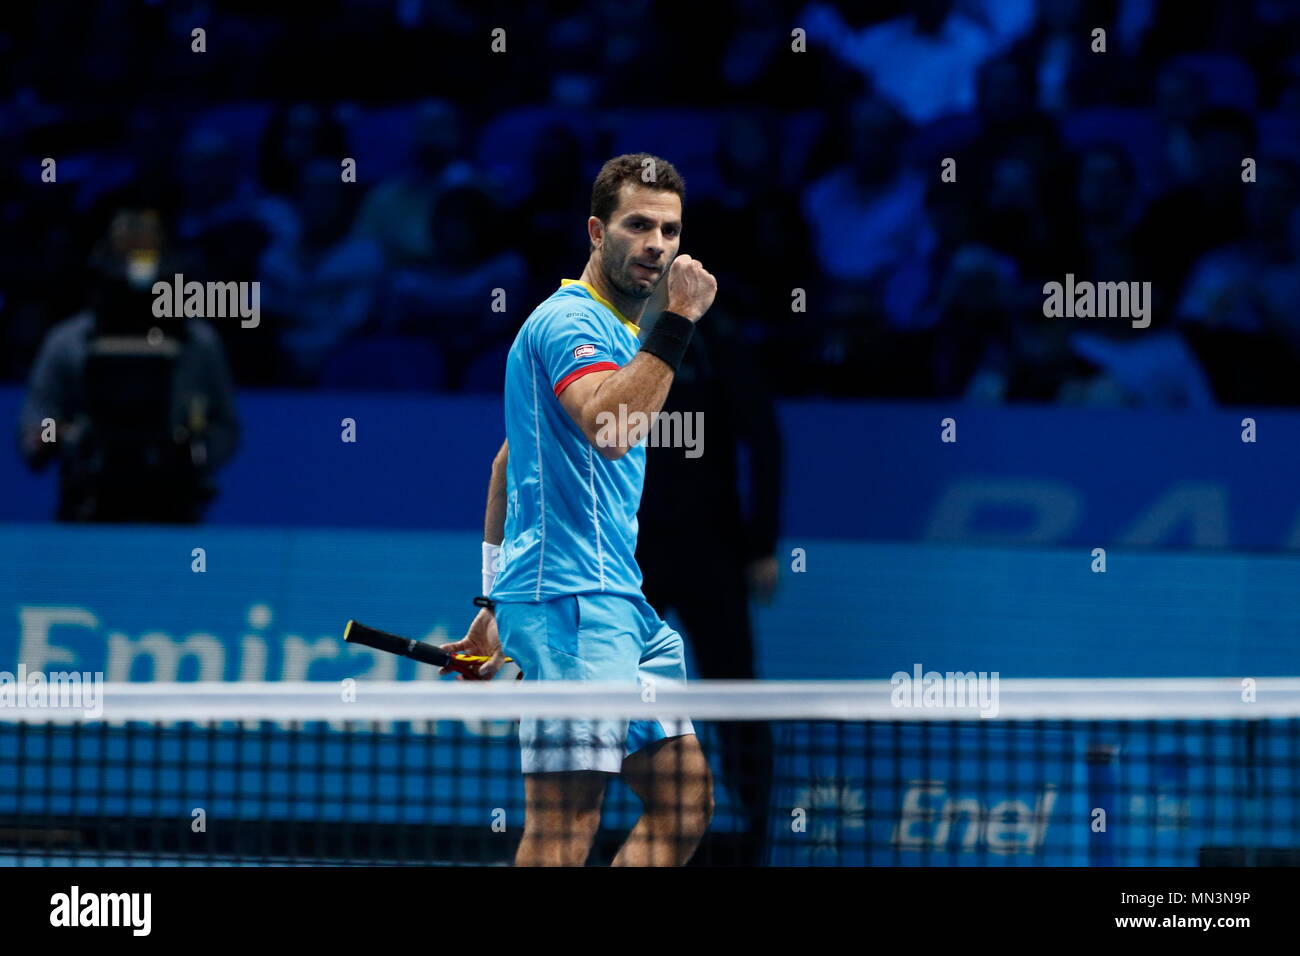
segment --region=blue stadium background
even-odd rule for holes
[[[417,678],[415,666],[342,644],[341,625],[350,616],[430,639],[459,636],[476,579],[485,477],[502,432],[499,390],[506,346],[530,307],[585,260],[584,216],[590,180],[604,157],[639,148],[668,156],[687,177],[686,245],[720,277],[717,321],[734,323],[774,397],[784,452],[776,597],[756,610],[757,670],[763,678],[885,678],[898,669],[997,670],[1005,677],[1296,675],[1300,434],[1300,16],[1291,4],[1186,2],[716,3],[709,21],[678,31],[693,3],[607,2],[524,12],[462,2],[323,2],[311,26],[251,3],[40,3],[14,13],[0,40],[0,222],[9,241],[0,274],[0,422],[16,422],[33,361],[48,332],[88,303],[91,256],[119,208],[156,208],[188,278],[262,280],[266,318],[256,331],[214,320],[234,374],[241,438],[204,524],[187,528],[55,525],[57,477],[0,454],[0,669],[20,661],[107,671],[111,680]],[[1066,275],[1154,281],[1154,322],[1146,331],[1041,317],[1042,283]],[[353,156],[360,180],[346,195],[326,195],[311,169]],[[485,37],[504,24],[511,53],[493,61]],[[189,29],[207,25],[209,53],[189,53]],[[938,183],[939,160],[959,157],[957,183]],[[58,187],[40,181],[45,156],[59,156]],[[788,55],[792,28],[807,30],[808,53]],[[1258,160],[1258,183],[1241,183],[1240,156]],[[208,572],[190,573],[190,551],[206,548]],[[1090,52],[1091,29],[1107,29],[1107,53]],[[494,287],[507,289],[507,313],[487,308]],[[794,287],[807,290],[808,311],[789,310]],[[343,418],[357,422],[356,443],[338,440]],[[1107,573],[1093,573],[1094,548],[1107,550]],[[956,421],[957,442],[939,440],[946,418]]]

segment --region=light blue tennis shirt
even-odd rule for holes
[[[534,310],[518,333],[507,360],[505,390],[505,419],[508,444],[507,509],[501,568],[490,597],[503,602],[537,602],[574,594],[600,592],[641,597],[642,575],[635,561],[638,509],[642,493],[646,456],[644,444],[632,447],[620,460],[608,461],[594,448],[560,403],[559,395],[582,375],[623,367],[637,355],[639,329],[585,282],[564,279],[560,288]]]

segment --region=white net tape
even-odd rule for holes
[[[487,719],[511,720],[523,717],[581,717],[626,719],[687,716],[707,720],[1011,720],[1262,719],[1300,716],[1300,678],[1094,679],[1010,679],[982,682],[958,678],[928,688],[877,681],[700,681],[685,685],[628,686],[595,683],[412,681],[298,682],[102,683],[96,688],[82,687],[78,698],[46,692],[44,701],[28,687],[0,688],[0,722],[175,721],[269,720],[274,721],[399,721]]]

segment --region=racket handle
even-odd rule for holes
[[[439,667],[445,667],[454,662],[453,658],[444,651],[433,645],[395,635],[365,626],[355,621],[349,621],[344,634],[345,641],[360,644]]]

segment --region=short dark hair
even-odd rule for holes
[[[620,189],[627,181],[651,189],[675,192],[684,206],[685,198],[685,183],[676,168],[668,161],[644,152],[619,155],[605,162],[593,183],[590,215],[607,223],[618,205]]]

